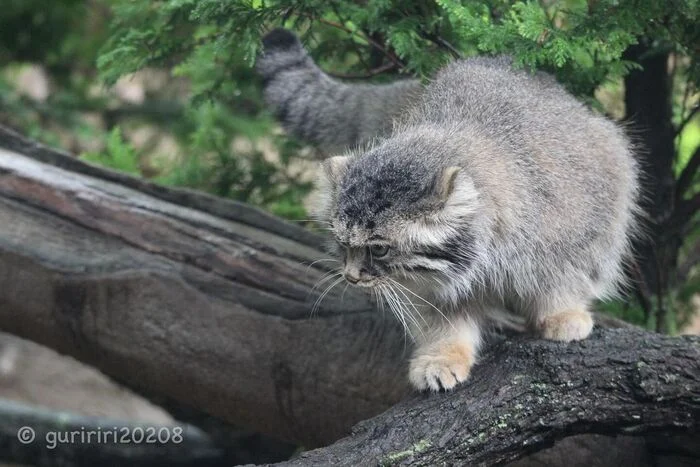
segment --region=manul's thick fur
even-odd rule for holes
[[[418,389],[450,388],[466,378],[476,357],[484,325],[506,309],[524,314],[531,329],[544,338],[565,341],[587,338],[593,325],[589,308],[593,300],[614,295],[623,277],[622,264],[630,253],[630,238],[635,229],[638,192],[638,170],[630,141],[615,124],[585,107],[546,74],[514,70],[508,58],[475,58],[457,61],[443,69],[425,89],[412,82],[391,86],[351,86],[331,80],[312,63],[293,34],[277,30],[267,39],[260,69],[269,81],[266,93],[271,104],[280,110],[287,129],[333,148],[365,143],[363,147],[325,161],[318,216],[333,230],[348,282],[376,290],[407,327],[417,344],[410,368],[410,380]],[[380,138],[371,139],[372,127]]]

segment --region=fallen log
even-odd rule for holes
[[[331,270],[319,248],[323,238],[249,206],[183,190],[173,190],[85,164],[70,156],[34,144],[5,129],[1,132],[0,153],[0,329],[24,337],[86,362],[119,382],[142,393],[159,396],[167,404],[184,404],[258,431],[313,447],[326,444],[343,436],[354,423],[380,413],[408,393],[402,364],[405,352],[403,332],[375,311],[362,294],[337,287],[326,295],[312,318],[309,313],[324,288],[312,289]]]
[[[245,205],[185,190],[168,188],[83,163],[78,159],[31,142],[4,128],[0,128],[0,205],[0,328],[70,355],[97,368],[115,380],[170,406],[194,408],[226,421],[310,447],[326,445],[348,434],[354,424],[383,412],[410,394],[405,375],[410,346],[398,325],[375,310],[365,296],[352,289],[332,288],[311,317],[312,306],[321,298],[324,287],[313,288],[319,282],[332,283],[333,264],[321,252],[322,237]],[[452,394],[414,395],[375,419],[359,424],[351,436],[327,448],[307,453],[291,463],[324,466],[326,462],[409,464],[505,462],[547,446],[555,440],[576,433],[695,433],[700,399],[697,338],[668,338],[633,329],[604,329],[585,342],[566,345],[521,337],[495,342],[475,368],[471,381]]]

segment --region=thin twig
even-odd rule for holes
[[[667,224],[671,227],[675,227],[678,231],[682,231],[687,224],[692,220],[696,213],[700,212],[700,191],[690,198],[680,201],[674,211],[672,220]]]
[[[371,68],[369,64],[365,61],[363,56],[358,46],[355,41],[351,41],[352,46],[356,53],[360,62],[361,62],[365,69],[370,70]],[[343,25],[347,22],[341,16],[335,4],[332,4],[331,7],[334,13],[338,19]]]
[[[656,332],[663,333],[665,330],[665,323],[667,311],[664,307],[665,289],[664,284],[662,284],[662,264],[656,247],[653,249],[655,262],[656,284],[656,319],[655,328]]]
[[[690,113],[686,118],[682,118],[685,114],[687,108],[687,104],[690,93],[690,86],[691,78],[689,73],[686,79],[684,91],[681,106],[681,122],[675,131],[674,138],[679,136],[683,130],[686,124],[692,119],[694,112],[692,109]],[[675,63],[677,59],[677,55],[673,55],[674,70],[675,72]],[[680,146],[680,137],[678,142]]]
[[[680,202],[683,198],[686,192],[691,185],[693,180],[697,174],[698,170],[700,167],[700,146],[698,146],[682,171],[676,183],[675,193],[676,203]]]
[[[384,65],[368,71],[367,73],[361,74],[347,74],[331,72],[327,72],[327,74],[333,77],[341,79],[356,79],[360,80],[363,79],[367,79],[382,73],[396,69],[396,65],[393,63],[389,63]]]
[[[440,36],[439,35],[435,37],[435,40],[444,47],[446,48],[453,53],[455,57],[460,59],[464,57],[463,56],[462,53],[446,40]]]
[[[648,285],[641,271],[639,263],[636,259],[633,259],[630,266],[631,270],[631,274],[635,284],[636,284],[635,291],[641,306],[644,312],[645,320],[645,324],[648,324],[652,310],[652,295]]]
[[[322,18],[315,18],[320,22],[327,25],[344,31],[357,36],[366,41],[380,51],[399,68],[403,68],[405,66],[395,55],[391,53],[383,46],[374,40],[367,36],[351,29],[339,23]]]
[[[676,285],[683,284],[686,280],[693,268],[700,264],[700,241],[696,241],[695,243],[688,253],[683,263],[679,265],[676,271],[676,275],[675,280]]]
[[[696,106],[692,108],[690,112],[681,122],[677,127],[675,131],[674,138],[679,136],[682,132],[686,125],[693,119],[700,109],[700,105],[696,105]]]
[[[452,53],[455,58],[462,59],[463,55],[460,51],[440,35],[435,33],[429,33],[424,30],[421,34],[424,38],[445,49]]]

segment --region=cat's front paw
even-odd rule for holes
[[[434,391],[453,389],[457,384],[466,380],[474,361],[474,350],[470,345],[459,342],[436,343],[429,346],[418,348],[410,362],[409,373],[409,379],[413,386],[419,390],[425,390],[430,389]]]
[[[593,327],[593,320],[590,312],[582,310],[568,310],[544,317],[539,319],[537,325],[538,330],[543,338],[553,340],[567,342],[584,339],[590,335]]]

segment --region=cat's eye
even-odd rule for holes
[[[387,255],[389,251],[389,246],[387,245],[371,245],[369,248],[370,253],[372,257],[379,258],[383,257]]]

